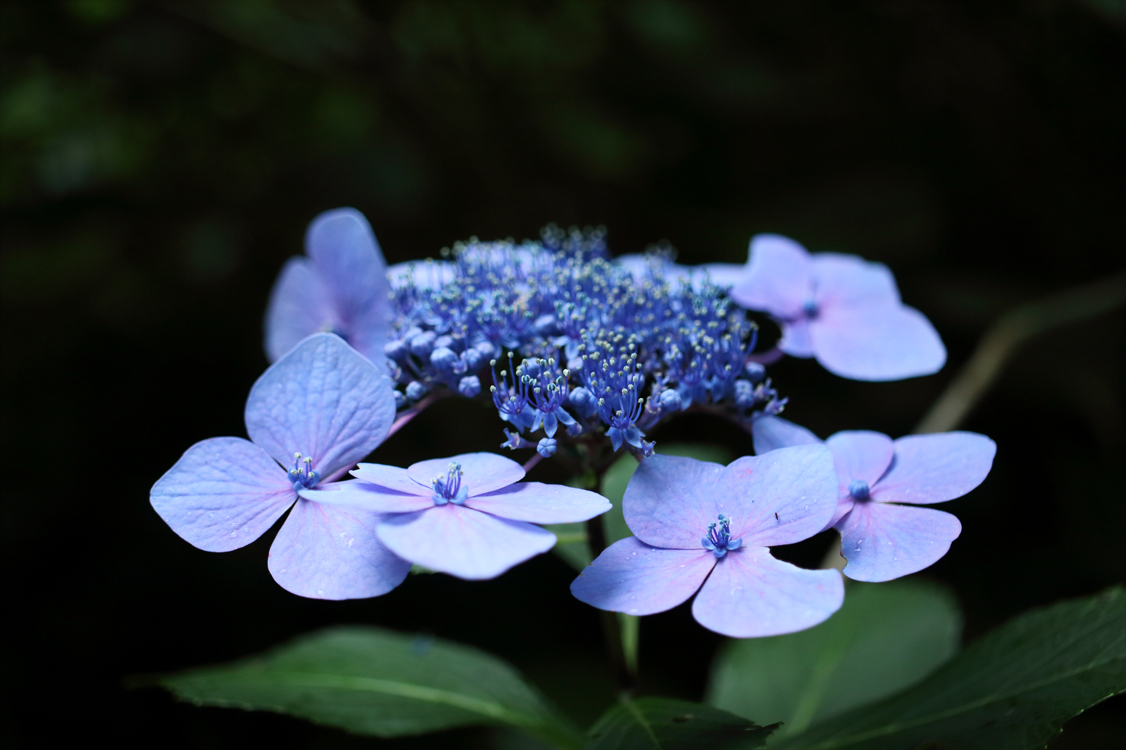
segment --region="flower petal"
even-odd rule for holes
[[[410,570],[411,564],[391,553],[375,536],[375,528],[382,517],[377,514],[355,509],[321,504],[302,498],[296,504],[271,546],[268,567],[276,582],[291,593],[310,598],[336,600],[373,597],[387,593],[402,583]]]
[[[716,563],[715,555],[702,549],[692,550],[666,549],[650,546],[632,536],[615,543],[601,553],[571,584],[571,592],[577,599],[597,608],[640,616],[665,611],[683,603],[697,591]]]
[[[826,443],[832,452],[840,490],[842,494],[847,495],[850,483],[855,480],[863,481],[871,487],[879,480],[891,463],[895,450],[893,440],[882,433],[860,430],[839,432],[827,438]]]
[[[895,458],[886,474],[872,489],[872,498],[883,502],[926,504],[941,502],[963,496],[981,484],[989,473],[996,451],[996,443],[987,437],[973,432],[950,432],[934,434],[906,436],[894,442]]]
[[[326,505],[343,508],[351,508],[378,513],[401,513],[412,512],[432,507],[434,503],[431,497],[405,493],[356,480],[326,484],[319,484],[316,489],[299,491],[299,495],[303,498]]]
[[[627,486],[622,503],[626,523],[639,540],[653,546],[671,549],[702,550],[701,539],[706,535],[708,524],[715,522],[723,507],[717,503],[721,491],[718,485],[724,469],[723,465],[682,457],[657,454],[642,461]]]
[[[812,265],[809,253],[801,245],[786,237],[770,234],[759,234],[752,238],[750,246],[750,257],[742,278],[732,287],[731,296],[739,305],[750,309],[762,310],[781,318],[794,318],[801,313],[804,303],[812,299]]]
[[[407,470],[399,467],[368,463],[359,463],[357,468],[350,472],[355,477],[362,482],[373,484],[402,493],[422,495],[430,499],[433,490],[431,485],[421,486],[411,479]]]
[[[946,350],[933,326],[919,311],[905,306],[891,307],[885,306],[854,308],[825,308],[810,324],[810,331],[817,361],[837,376],[866,381],[887,381],[931,374],[941,369],[946,359]]]
[[[782,320],[778,321],[781,328],[782,335],[777,344],[777,348],[789,356],[804,358],[813,357],[815,352],[811,333],[809,319],[800,317],[788,321]]]
[[[292,257],[284,266],[271,292],[265,320],[265,346],[268,358],[272,362],[282,357],[305,338],[317,332],[331,330],[340,325],[325,284],[308,259],[303,257]]]
[[[869,262],[857,256],[832,253],[818,253],[812,257],[812,271],[815,288],[814,298],[820,308],[851,307],[897,306],[901,301],[894,277],[888,268],[883,263]]]
[[[471,495],[463,505],[503,518],[540,524],[553,523],[573,523],[587,520],[603,513],[611,508],[610,501],[595,492],[559,485],[526,482],[512,485],[484,495]]]
[[[245,418],[250,438],[284,466],[291,466],[295,451],[313,458],[312,468],[326,480],[339,470],[347,468],[366,456],[386,438],[394,419],[395,409],[391,381],[372,362],[360,355],[335,335],[323,333],[312,335],[268,369],[253,386],[247,402]]]
[[[411,261],[392,265],[388,267],[386,273],[391,286],[396,289],[412,286],[420,290],[428,290],[437,289],[453,281],[456,277],[456,264],[452,262],[427,260],[428,261]]]
[[[413,513],[389,517],[377,527],[377,535],[384,544],[399,556],[430,569],[470,580],[494,578],[519,563],[551,549],[557,539],[553,534],[530,524],[498,518],[476,510],[451,504]]]
[[[731,537],[743,539],[743,546],[762,547],[794,543],[809,538],[825,528],[837,505],[838,485],[831,452],[823,444],[782,448],[757,457],[745,457],[737,460],[727,467],[721,480],[717,509],[731,518]]]
[[[842,554],[848,562],[844,570],[845,575],[855,580],[875,582],[887,581],[916,572],[930,566],[944,555],[961,532],[961,524],[955,516],[934,509],[895,505],[872,501],[864,503],[856,503],[851,511],[835,525],[841,534]]]
[[[296,501],[296,495],[282,468],[259,447],[242,438],[224,437],[210,439],[197,443],[187,450],[175,465],[158,480],[151,490],[150,501],[161,518],[180,536],[199,549],[216,552],[230,551],[245,546],[260,536]]]
[[[809,444],[818,444],[822,442],[816,435],[807,429],[785,419],[775,416],[765,416],[755,420],[752,425],[752,431],[755,453],[760,456],[767,452],[781,448]]]
[[[412,480],[429,490],[435,477],[446,477],[451,462],[460,463],[463,474],[462,482],[471,497],[492,492],[518,482],[525,477],[525,473],[521,465],[510,459],[493,453],[480,452],[459,455],[448,458],[428,460],[411,465],[407,471]]]
[[[695,619],[709,630],[736,638],[763,637],[795,632],[809,628],[825,620],[841,607],[844,596],[843,580],[836,570],[805,570],[773,558],[767,549],[749,548],[727,554],[716,566],[693,603],[692,610]]]
[[[312,259],[334,303],[341,324],[341,332],[345,333],[350,344],[364,355],[378,361],[384,357],[383,348],[389,337],[392,314],[389,296],[390,285],[386,275],[386,263],[370,226],[361,213],[350,207],[323,212],[310,225],[306,235],[306,252]]]

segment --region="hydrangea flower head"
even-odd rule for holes
[[[902,304],[894,278],[885,265],[867,262],[856,256],[827,253],[812,255],[792,239],[763,233],[752,238],[749,261],[742,276],[731,290],[731,297],[745,308],[764,311],[776,318],[783,329],[778,348],[793,357],[813,357],[829,371],[846,378],[873,381],[893,380],[935,373],[945,364],[946,351],[935,329],[919,311]]]
[[[698,591],[692,606],[693,617],[704,627],[724,635],[743,638],[782,634],[809,628],[827,618],[843,604],[843,582],[836,570],[805,570],[773,558],[768,547],[799,542],[821,531],[832,516],[836,501],[836,481],[831,452],[819,445],[790,448],[760,457],[744,457],[726,466],[679,457],[655,455],[642,462],[628,485],[622,504],[626,522],[635,535],[610,545],[572,584],[571,591],[578,599],[598,608],[635,615],[654,614],[681,604]]]
[[[962,524],[950,513],[916,506],[933,504],[961,497],[977,487],[989,473],[996,450],[993,440],[973,432],[954,432],[909,436],[893,440],[884,434],[868,431],[846,431],[833,434],[824,443],[832,450],[838,481],[838,506],[829,524],[841,533],[842,555],[848,561],[843,574],[856,580],[877,582],[890,580],[922,570],[941,558],[960,534]],[[766,455],[789,446],[822,442],[807,430],[775,416],[757,420],[753,427],[756,454]]]
[[[370,226],[362,214],[350,207],[323,212],[310,224],[306,236],[306,257],[295,256],[286,263],[272,291],[265,321],[267,353],[271,361],[277,360],[310,334],[333,331],[363,355],[374,361],[382,361],[391,321],[390,291],[385,260]]]
[[[245,420],[250,440],[222,436],[197,443],[152,487],[150,500],[157,513],[177,534],[198,548],[215,553],[237,549],[255,540],[292,508],[270,549],[269,570],[278,583],[293,593],[312,598],[342,599],[378,596],[391,590],[405,579],[411,564],[389,552],[374,534],[379,515],[362,509],[335,506],[302,497],[313,487],[323,487],[377,447],[388,435],[395,413],[390,381],[375,365],[332,334],[314,334],[272,365],[254,384],[246,405]]]
[[[469,580],[494,578],[517,564],[552,548],[557,538],[537,525],[584,521],[610,509],[610,502],[594,492],[563,486],[521,481],[526,473],[518,462],[491,453],[473,453],[416,463],[406,469],[390,466],[363,463],[353,473],[357,479],[325,490],[308,492],[304,495],[340,506],[359,508],[384,515],[376,531],[379,540],[398,556],[427,568]]]

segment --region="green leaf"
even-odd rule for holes
[[[876,705],[860,708],[776,744],[778,750],[899,750],[921,746],[981,750],[1018,750],[1039,748],[1060,732],[1063,722],[1087,708],[1126,689],[1126,589],[1118,587],[1094,596],[1025,613],[974,643],[918,685]]]
[[[207,667],[165,677],[159,683],[182,699],[203,705],[270,711],[286,714],[356,733],[384,737],[421,734],[470,724],[513,726],[559,747],[582,747],[581,735],[506,663],[480,651],[450,642],[367,627],[337,627],[314,633],[261,655],[227,665]]]
[[[643,698],[636,700],[626,700],[608,711],[592,728],[588,736],[587,750],[731,750],[740,750],[761,747],[777,725],[761,727],[746,719],[712,707],[681,701],[657,698]]]
[[[843,608],[825,623],[802,632],[768,638],[728,641],[717,658],[708,693],[708,703],[740,715],[784,722],[777,736],[798,734],[812,724],[891,695],[922,679],[958,651],[962,620],[955,602],[944,589],[923,582],[903,582],[877,584],[849,583]]]
[[[591,563],[592,559],[585,522],[548,525],[544,528],[556,535],[557,541],[552,550],[577,571],[581,572]]]

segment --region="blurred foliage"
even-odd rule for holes
[[[282,719],[195,712],[151,695],[117,690],[120,675],[231,659],[327,623],[362,622],[435,632],[510,658],[581,723],[595,720],[610,694],[588,686],[604,677],[596,614],[565,596],[571,571],[548,555],[496,581],[467,586],[443,576],[420,576],[381,600],[326,605],[297,599],[273,587],[264,565],[269,538],[229,555],[205,556],[175,538],[149,509],[146,490],[190,443],[215,434],[242,434],[242,400],[262,368],[261,317],[272,278],[287,257],[300,251],[305,224],[322,209],[353,204],[369,217],[390,262],[433,255],[459,238],[533,237],[544,223],[607,225],[615,252],[634,252],[664,238],[686,262],[741,261],[754,232],[786,232],[816,250],[852,251],[893,266],[906,300],[931,317],[949,345],[951,368],[935,377],[881,385],[841,382],[806,361],[783,361],[771,373],[791,402],[787,415],[824,435],[846,427],[908,432],[993,318],[1017,303],[1120,270],[1126,257],[1126,29],[1121,4],[1107,0],[892,0],[734,4],[682,0],[486,2],[27,0],[0,5],[0,293],[6,322],[0,424],[4,455],[19,457],[5,487],[6,520],[0,527],[14,605],[9,670],[19,691],[3,704],[0,731],[10,734],[93,732],[141,745],[159,733],[169,747],[230,746],[270,736],[281,747],[350,742]],[[925,573],[959,593],[971,637],[1023,609],[1121,581],[1124,319],[1121,311],[1039,338],[1023,351],[967,425],[1000,445],[995,471],[983,488],[951,505],[966,529],[949,556]],[[642,678],[653,693],[699,699],[715,641],[680,610],[646,619],[641,644]],[[387,464],[498,446],[501,436],[494,417],[449,399],[414,421],[376,455]],[[738,456],[750,451],[749,437],[732,427],[689,415],[655,435],[659,441],[722,444]],[[46,674],[73,673],[89,696],[67,722],[39,721]],[[1119,699],[1074,721],[1075,746],[1094,747],[1126,726],[1113,712]],[[782,553],[788,560],[816,566],[829,540],[820,537]],[[440,739],[458,747],[486,746],[492,736],[468,731]],[[559,467],[545,460],[532,478],[564,482]]]

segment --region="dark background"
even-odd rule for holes
[[[352,748],[372,742],[279,716],[193,708],[157,690],[124,690],[122,677],[230,660],[333,622],[356,622],[427,631],[496,652],[514,663],[584,723],[611,701],[595,612],[568,596],[569,568],[548,554],[488,583],[418,575],[384,598],[342,604],[302,600],[273,585],[264,564],[273,533],[242,550],[218,556],[196,550],[173,534],[148,506],[147,490],[192,442],[214,435],[244,435],[241,406],[264,366],[260,325],[270,284],[286,258],[301,251],[305,225],[321,210],[351,204],[367,214],[390,262],[429,256],[460,238],[535,237],[543,224],[606,224],[613,252],[636,252],[664,238],[685,262],[742,261],[752,233],[785,232],[815,250],[851,251],[892,266],[906,301],[928,314],[947,342],[951,364],[936,376],[888,384],[840,381],[809,361],[783,361],[772,372],[792,404],[786,415],[824,435],[847,427],[906,434],[948,383],[991,321],[1015,304],[1119,271],[1126,246],[1126,12],[1117,1],[719,3],[664,0],[637,2],[156,3],[76,0],[5,4],[0,16],[3,255],[3,450],[4,692],[0,730],[6,748],[106,738],[121,746]],[[989,434],[1000,446],[993,474],[974,494],[949,504],[966,528],[946,558],[922,575],[949,584],[964,606],[968,639],[1027,608],[1090,593],[1126,578],[1123,402],[1124,317],[1121,310],[1040,336],[1024,348],[964,427]],[[643,621],[641,658],[645,685],[653,693],[699,699],[717,640],[682,608]],[[495,414],[452,398],[433,407],[375,455],[387,464],[495,447],[503,436]],[[1115,747],[1126,733],[1121,697],[1076,719],[1054,748]],[[749,453],[748,436],[716,422],[686,417],[656,433],[657,440],[704,440]],[[438,738],[450,747],[483,747],[498,737],[484,730],[462,730]],[[821,537],[787,555],[815,566],[828,540]],[[428,739],[387,742],[388,747],[431,747]],[[533,478],[561,479],[546,461]]]

